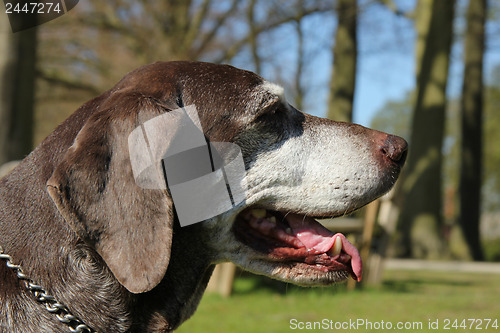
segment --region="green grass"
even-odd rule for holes
[[[408,332],[470,332],[466,329],[452,327],[453,321],[459,319],[458,325],[464,319],[481,319],[486,318],[497,319],[500,326],[500,276],[479,274],[459,274],[436,272],[387,271],[383,285],[377,288],[366,288],[348,293],[342,285],[325,288],[302,288],[273,281],[265,278],[244,274],[236,279],[233,296],[226,299],[214,294],[205,294],[195,315],[181,326],[178,332],[190,333],[203,332],[233,333],[256,332],[289,332],[302,331],[315,332],[338,331],[334,329],[300,330],[290,328],[290,320],[295,319],[299,322],[320,322],[325,319],[332,324],[360,320],[370,321],[374,325],[390,322],[394,325],[398,322],[422,322],[422,329],[400,330]],[[356,329],[339,330],[345,332],[384,332],[390,330],[371,328],[361,325]],[[440,330],[429,330],[429,319],[433,322],[439,321]],[[500,332],[500,328],[496,329],[491,327],[486,330],[483,322],[481,332]],[[449,330],[444,330],[445,319],[450,319]],[[471,322],[466,322],[468,328]],[[393,328],[392,332],[399,331]]]

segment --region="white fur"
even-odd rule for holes
[[[328,127],[318,128],[316,133],[304,132],[301,136],[288,138],[279,149],[261,153],[247,175],[247,182],[249,186],[249,202],[264,202],[279,210],[285,209],[299,211],[316,215],[339,215],[352,210],[372,200],[374,195],[368,190],[376,187],[380,180],[378,168],[367,145],[364,147],[349,137],[343,128]]]
[[[266,90],[272,94],[273,94],[279,97],[280,100],[284,102],[285,100],[285,93],[284,88],[279,85],[276,84],[268,81],[264,81],[262,85],[259,88],[263,90]]]

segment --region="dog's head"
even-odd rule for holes
[[[361,275],[361,264],[358,252],[341,234],[334,234],[322,227],[314,218],[345,215],[365,205],[385,193],[394,185],[406,157],[406,142],[402,139],[356,125],[336,122],[311,116],[298,111],[286,101],[281,87],[270,83],[255,74],[224,65],[186,62],[149,64],[125,76],[114,88],[83,106],[72,118],[81,125],[71,145],[57,160],[55,169],[47,184],[49,193],[65,219],[82,239],[94,247],[120,282],[131,292],[143,292],[153,288],[164,278],[171,256],[192,255],[192,249],[183,253],[170,253],[175,222],[174,203],[168,190],[142,188],[135,183],[127,138],[133,130],[155,117],[189,105],[195,105],[205,137],[212,142],[230,142],[240,147],[244,162],[246,191],[244,200],[223,213],[193,226],[181,228],[177,225],[178,233],[202,232],[193,248],[202,249],[212,263],[230,260],[248,270],[295,283],[309,285],[327,284],[345,279],[349,274],[358,280]]]

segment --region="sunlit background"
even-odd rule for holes
[[[325,318],[340,321],[355,319],[421,321],[429,332],[429,320],[484,318],[500,319],[499,291],[500,231],[500,65],[500,1],[487,0],[484,29],[484,51],[472,46],[481,59],[482,82],[479,90],[483,105],[475,103],[470,112],[464,109],[464,82],[473,82],[473,75],[465,75],[469,0],[435,0],[275,0],[111,1],[84,0],[65,15],[32,29],[12,34],[5,11],[0,12],[0,67],[2,100],[0,104],[0,164],[23,157],[81,104],[109,89],[126,73],[142,65],[161,60],[197,60],[229,64],[252,71],[285,87],[288,102],[316,116],[336,118],[329,109],[335,85],[346,78],[333,70],[335,60],[342,69],[355,62],[355,82],[345,115],[347,120],[405,137],[410,142],[410,157],[406,171],[392,195],[378,202],[374,210],[376,218],[371,222],[363,210],[346,223],[361,222],[359,230],[354,227],[351,237],[360,245],[367,223],[371,223],[367,260],[378,259],[378,277],[353,291],[345,286],[312,290],[281,284],[236,270],[229,282],[230,299],[211,293],[204,297],[198,314],[180,330],[184,332],[216,332],[291,331],[289,320],[316,321]],[[340,15],[355,17],[356,52],[334,58],[335,47],[350,42],[338,35]],[[426,75],[444,83],[437,87],[447,93],[441,101],[425,99],[426,86],[417,79]],[[464,134],[461,120],[466,111],[483,117],[475,137]],[[442,47],[446,36],[446,16],[451,13],[451,51],[442,51],[432,60],[432,51]],[[473,152],[482,154],[469,156],[463,144],[481,138]],[[464,170],[477,167],[480,171],[463,183]],[[425,61],[445,61],[425,73]],[[436,2],[447,3],[451,10],[440,12]],[[432,18],[444,25],[437,28],[430,25]],[[418,40],[423,41],[423,55],[418,54]],[[417,31],[426,31],[432,32],[419,39]],[[341,12],[342,3],[349,11]]]

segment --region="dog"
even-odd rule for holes
[[[353,124],[337,122],[308,115],[296,109],[286,101],[282,88],[251,72],[224,65],[196,62],[157,62],[130,72],[111,89],[83,105],[61,124],[9,174],[0,180],[0,245],[2,249],[0,264],[0,332],[68,332],[69,325],[74,331],[125,332],[171,332],[193,314],[207,285],[215,264],[230,261],[251,272],[305,286],[328,285],[351,277],[360,281],[362,273],[361,259],[355,247],[341,234],[332,234],[314,219],[346,215],[386,193],[395,183],[406,158],[407,144],[404,139]],[[134,179],[127,139],[131,132],[146,121],[188,105],[195,105],[207,142],[226,142],[236,144],[241,150],[245,171],[245,200],[225,212],[199,223],[181,227],[175,212],[175,204],[168,189],[147,189],[139,187]]]

